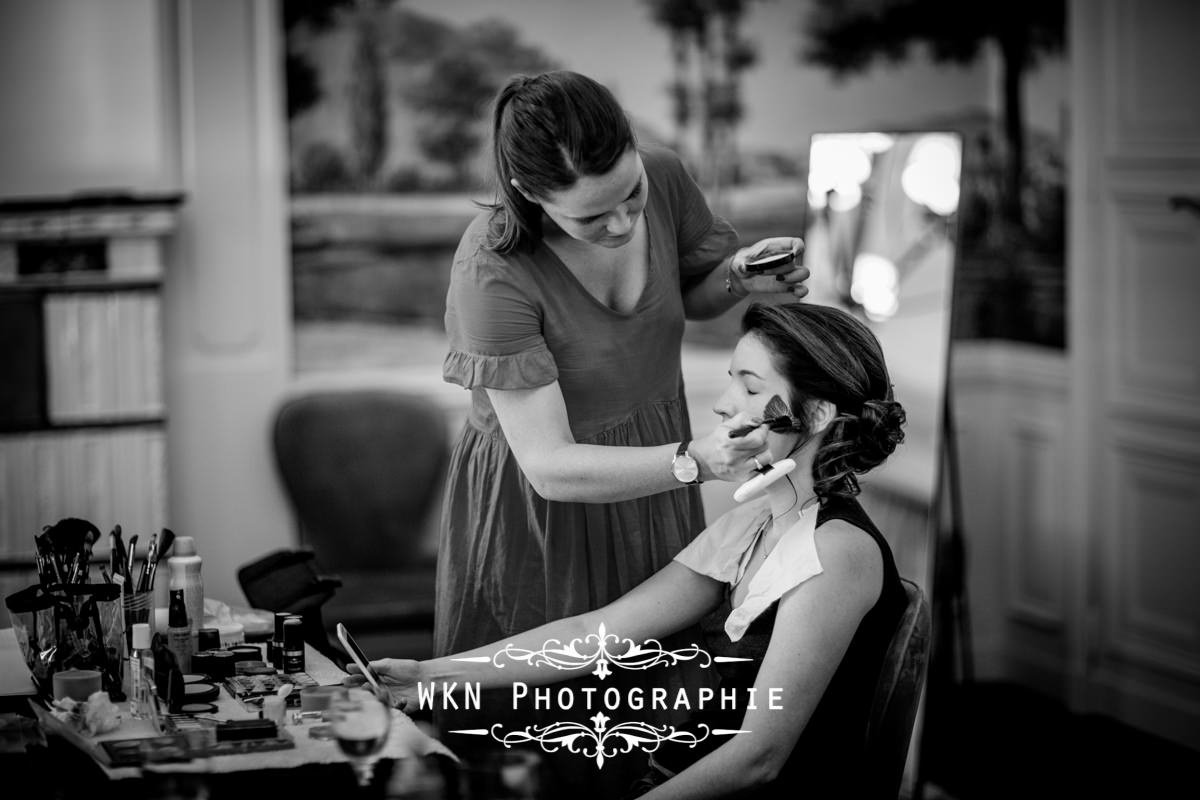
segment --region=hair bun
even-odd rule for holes
[[[897,446],[904,441],[904,433],[902,429],[906,422],[906,412],[901,404],[893,400],[869,400],[864,403],[858,420],[857,441],[859,448],[856,469],[865,470],[878,465],[894,452]]]

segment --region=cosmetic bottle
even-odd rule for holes
[[[131,648],[127,666],[129,714],[133,719],[146,719],[149,715],[146,706],[147,697],[146,676],[145,670],[151,641],[150,627],[148,623],[136,623],[132,626],[131,641]]]
[[[291,674],[305,672],[305,656],[302,629],[302,620],[298,617],[291,617],[285,621],[283,628],[284,632],[283,656],[282,660],[284,673]]]
[[[193,645],[192,632],[186,604],[184,590],[180,588],[173,588],[170,593],[170,603],[168,609],[168,630],[167,641],[168,647],[174,656],[179,669],[184,673],[191,672],[191,658],[194,650]]]
[[[202,566],[202,559],[197,552],[194,539],[190,536],[176,536],[173,542],[172,554],[168,559],[168,566],[170,573],[170,590],[182,589],[190,628],[194,641],[197,637],[199,629],[203,626],[204,590],[201,570]]]
[[[139,709],[143,719],[150,720],[155,730],[159,730],[160,720],[158,713],[158,697],[155,660],[154,655],[154,643],[155,635],[151,634],[151,645],[141,651],[142,681],[140,694]]]
[[[283,671],[283,649],[284,623],[292,615],[288,612],[275,612],[274,617],[274,627],[273,638],[267,642],[267,661],[278,671]]]

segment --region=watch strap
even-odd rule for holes
[[[695,459],[688,452],[688,447],[690,444],[691,439],[684,439],[679,446],[674,457],[673,462],[681,457],[685,457],[691,460],[695,464]],[[702,483],[699,473],[698,464],[696,464],[697,468],[696,478],[690,481],[685,482],[685,485],[698,485]]]

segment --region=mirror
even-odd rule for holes
[[[810,143],[805,263],[810,271],[808,302],[838,305],[856,314],[875,332],[885,353],[896,397],[906,408],[905,442],[882,467],[862,476],[860,502],[889,541],[900,574],[921,586],[931,604],[935,604],[934,569],[949,495],[939,491],[952,442],[945,442],[953,275],[955,265],[963,137],[953,132],[875,132],[814,133]],[[911,787],[916,770],[924,713],[919,712],[903,781]]]
[[[941,471],[950,330],[952,281],[955,259],[962,148],[961,135],[951,132],[875,132],[823,132],[812,135],[809,161],[805,264],[811,272],[809,302],[842,306],[864,320],[878,336],[888,361],[896,397],[907,411],[906,440],[885,465],[863,477],[860,501],[890,542],[901,574],[917,582],[931,596],[931,563]]]

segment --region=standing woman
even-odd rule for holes
[[[803,298],[807,271],[794,262],[750,277],[745,261],[765,253],[800,252],[802,241],[789,237],[770,238],[741,249],[731,224],[713,214],[678,158],[668,148],[639,147],[626,114],[606,87],[578,73],[562,71],[512,78],[498,93],[492,114],[497,200],[468,226],[455,254],[445,316],[449,345],[443,377],[472,391],[470,415],[450,459],[438,560],[435,655],[461,651],[612,602],[665,565],[705,527],[698,483],[703,480],[745,480],[759,462],[769,462],[765,428],[732,440],[727,431],[744,420],[727,421],[699,439],[692,439],[681,371],[681,344],[685,320],[716,317],[751,292],[789,292]],[[478,721],[500,723],[505,700],[487,702]]]

